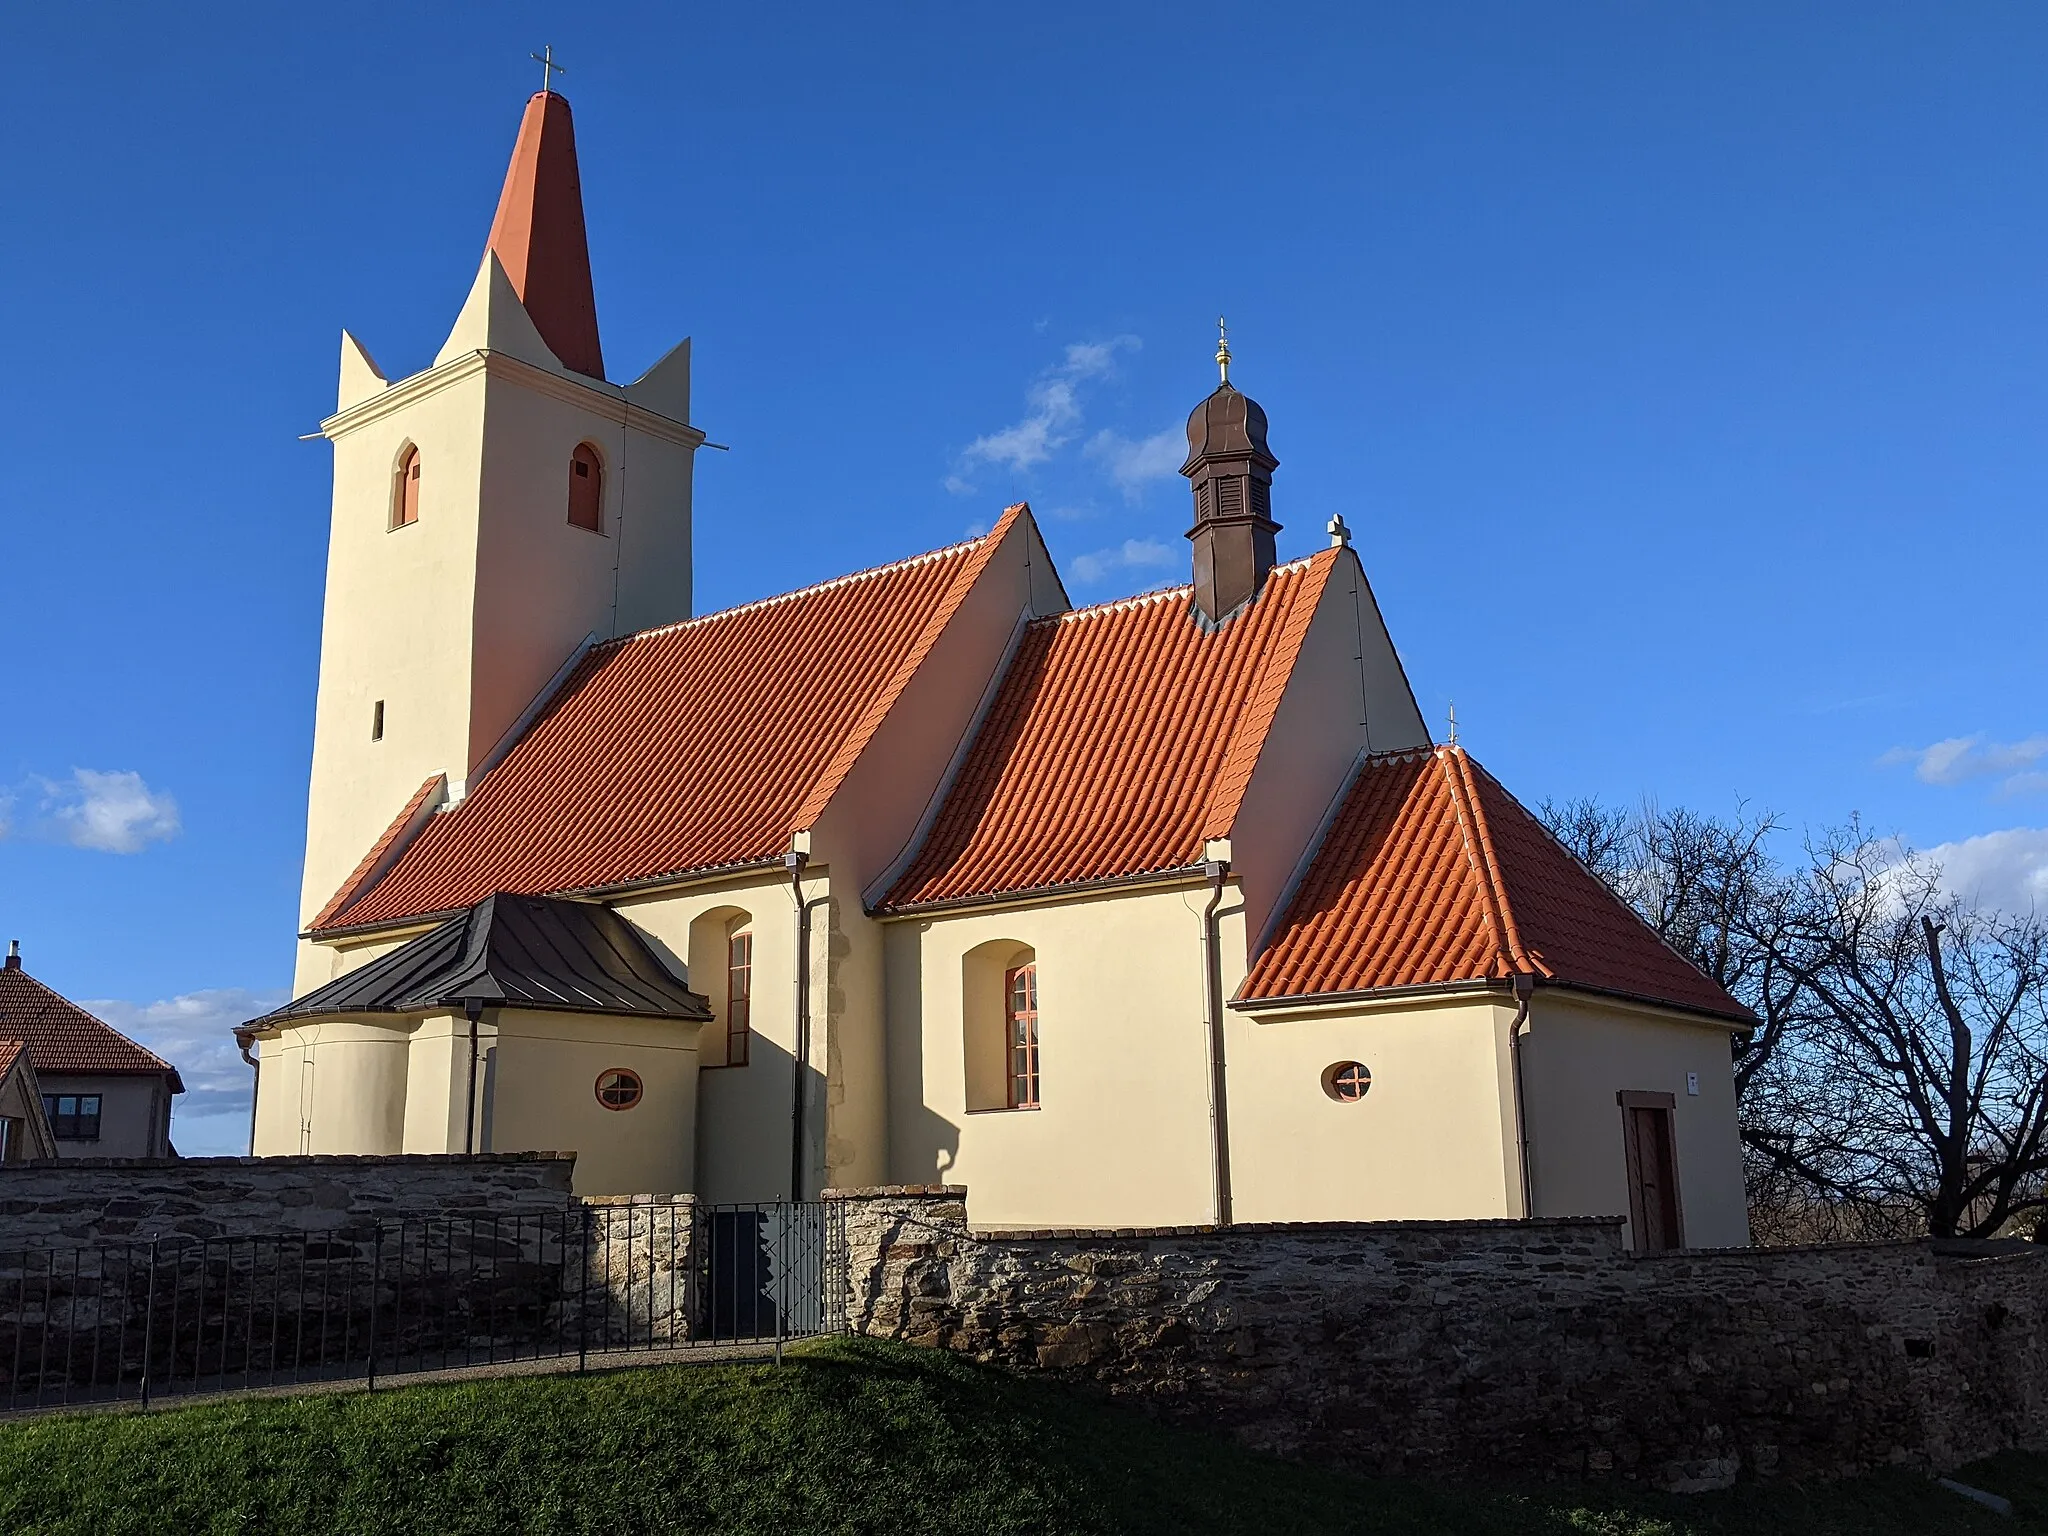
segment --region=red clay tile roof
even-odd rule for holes
[[[10,1039],[0,1041],[0,1083],[4,1083],[5,1079],[12,1070],[17,1059],[26,1048],[25,1041]]]
[[[170,1073],[173,1092],[184,1091],[174,1067],[36,980],[16,964],[0,968],[0,1036],[26,1041],[31,1063],[38,1074]]]
[[[1020,504],[979,540],[733,610],[638,634],[594,648],[511,752],[461,804],[434,815],[391,867],[350,903],[330,904],[316,930],[369,926],[458,910],[497,892],[551,894],[607,888],[776,858],[788,848],[792,832],[811,824],[1024,508]]]
[[[1632,997],[1749,1022],[1749,1011],[1671,948],[1551,837],[1536,819],[1459,747],[1444,747],[1367,759],[1269,946],[1257,959],[1238,996],[1245,1001],[1359,992],[1531,975],[1548,982]]]
[[[400,842],[417,831],[420,817],[430,799],[438,795],[446,785],[446,774],[434,773],[427,778],[308,927],[313,930],[325,929],[372,881],[373,877],[388,869],[402,850]]]
[[[1191,589],[1183,587],[1036,621],[1029,626],[997,696],[925,843],[880,905],[893,909],[1165,871],[1199,862],[1206,837],[1227,835],[1337,552],[1329,549],[1307,561],[1275,569],[1260,600],[1219,630],[1206,634],[1189,615]]]

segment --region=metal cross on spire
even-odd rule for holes
[[[1227,328],[1224,317],[1219,316],[1218,322],[1219,334],[1219,341],[1215,359],[1219,367],[1221,383],[1229,383],[1228,373],[1231,357],[1227,337]]]
[[[551,90],[551,75],[555,73],[566,74],[566,70],[552,59],[552,45],[545,45],[543,54],[529,54],[534,61],[543,63],[543,95]]]

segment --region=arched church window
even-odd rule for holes
[[[421,464],[419,451],[416,446],[408,445],[400,456],[394,474],[390,519],[390,528],[395,529],[416,523],[419,515]]]
[[[1009,1054],[1010,1108],[1036,1108],[1039,1104],[1039,1066],[1038,1011],[1036,967],[1034,961],[1008,970],[1005,979],[1006,997],[1005,1008],[1006,1038]]]
[[[1036,1109],[1040,1106],[1040,1063],[1036,952],[1017,938],[1000,938],[979,944],[962,956],[962,1064],[964,1071],[964,1108],[970,1113]]]
[[[602,467],[595,449],[588,443],[578,444],[571,457],[569,474],[568,523],[592,531],[602,532]]]

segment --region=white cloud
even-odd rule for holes
[[[145,1004],[106,999],[86,1001],[80,1005],[178,1067],[187,1091],[175,1099],[172,1138],[182,1155],[241,1155],[246,1152],[253,1072],[241,1059],[232,1035],[234,1026],[280,1006],[290,994],[239,988],[207,989]]]
[[[1927,850],[1926,858],[1941,868],[1943,886],[1957,897],[1984,906],[2014,913],[2040,912],[2048,915],[2048,828],[2011,828],[1943,844]]]
[[[1062,362],[1046,370],[1026,391],[1027,413],[1017,423],[975,439],[960,455],[960,470],[979,464],[996,464],[1019,472],[1044,462],[1074,438],[1082,419],[1081,385],[1114,372],[1116,355],[1141,345],[1137,337],[1124,335],[1102,342],[1068,344]],[[946,488],[958,494],[975,489],[962,472],[947,476]]]
[[[2048,759],[2048,735],[2037,735],[2011,743],[1988,741],[1980,734],[1946,739],[1921,748],[1894,748],[1878,759],[1882,765],[1912,764],[1915,777],[1929,785],[1953,786],[1981,778],[2000,778],[1999,791],[2004,794],[2023,793],[2048,788],[2048,774],[2031,770]]]
[[[1077,556],[1069,568],[1076,580],[1085,584],[1095,584],[1118,572],[1155,569],[1172,566],[1175,557],[1168,545],[1156,540],[1127,539],[1120,545]]]
[[[43,815],[60,838],[76,847],[114,853],[139,853],[149,842],[171,838],[181,830],[177,802],[167,793],[152,791],[138,772],[106,771],[78,768],[68,783],[46,783]]]
[[[1171,426],[1144,439],[1133,440],[1107,429],[1097,432],[1086,447],[1088,455],[1104,462],[1112,479],[1129,500],[1136,500],[1150,482],[1175,476],[1186,455],[1186,438],[1182,427]]]
[[[181,829],[178,805],[169,793],[152,790],[137,772],[76,768],[68,780],[31,779],[19,793],[0,789],[0,837],[12,835],[67,843],[78,848],[125,854],[139,852],[152,842],[174,837]],[[20,816],[12,815],[23,799],[33,797],[33,809]]]

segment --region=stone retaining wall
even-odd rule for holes
[[[310,1156],[165,1159],[50,1159],[0,1165],[0,1250],[178,1236],[205,1237],[331,1231],[398,1216],[515,1215],[567,1209],[574,1154],[537,1152],[374,1157]]]
[[[1619,1219],[1287,1225],[1107,1231],[970,1231],[964,1189],[937,1186],[842,1193],[848,1326],[1086,1384],[1170,1417],[1221,1426],[1254,1447],[1380,1473],[1621,1476],[1681,1491],[1723,1486],[1742,1476],[1844,1477],[1893,1463],[1940,1470],[2010,1446],[2048,1443],[2048,1251],[1945,1258],[1923,1243],[1693,1252],[1637,1258],[1622,1250]]]

